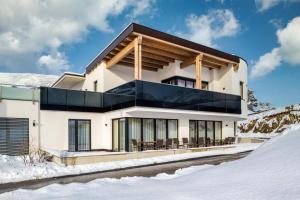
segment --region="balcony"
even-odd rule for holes
[[[215,92],[182,87],[164,84],[142,81],[136,80],[127,83],[103,93],[99,93],[86,91],[80,91],[51,88],[41,88],[41,109],[46,110],[82,111],[85,112],[105,112],[125,108],[137,106],[186,110],[216,112],[222,113],[241,114],[241,96]]]
[[[27,101],[31,101],[36,102],[34,101],[39,101],[39,90],[36,88],[23,88],[4,86],[0,86],[0,101],[3,100],[16,100]]]

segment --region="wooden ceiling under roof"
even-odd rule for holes
[[[104,57],[104,60],[107,64],[107,69],[118,63],[125,66],[134,67],[135,61],[135,56],[134,52],[135,46],[135,39],[140,38],[139,44],[141,48],[141,61],[142,69],[154,71],[157,71],[170,63],[174,62],[176,60],[182,61],[180,67],[183,68],[187,67],[193,64],[195,64],[195,60],[199,52],[194,51],[180,46],[175,44],[170,43],[136,33],[133,33],[128,36],[122,41],[111,51]],[[210,69],[217,68],[226,67],[231,63],[237,70],[238,63],[206,54],[202,54],[202,66]]]

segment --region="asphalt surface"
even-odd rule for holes
[[[165,173],[172,174],[177,170],[182,168],[186,168],[192,166],[208,164],[213,165],[217,165],[221,163],[235,160],[240,159],[248,155],[251,151],[234,154],[211,156],[190,159],[172,162],[143,166],[124,168],[125,169],[110,170],[98,172],[89,173],[77,175],[71,175],[59,177],[43,179],[39,180],[33,180],[25,181],[14,183],[0,184],[0,194],[6,192],[12,191],[18,189],[30,189],[34,190],[51,184],[67,184],[77,182],[82,183],[86,183],[96,179],[103,178],[116,178],[138,176],[149,177],[154,176],[160,173]]]

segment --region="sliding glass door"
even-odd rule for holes
[[[117,119],[113,120],[112,122],[113,130],[112,128],[113,136],[113,151],[119,151],[119,120]]]
[[[137,141],[137,144],[145,142],[154,142],[159,139],[161,139],[165,142],[167,138],[178,138],[178,121],[173,119],[161,119],[139,118],[122,118],[120,119],[113,119],[112,122],[113,127],[112,128],[112,132],[113,142],[112,147],[113,151],[132,151],[136,148],[133,148],[134,145],[133,142]],[[144,145],[141,145],[143,150]]]
[[[154,133],[155,135],[154,128],[154,119],[143,119],[143,142],[153,142],[154,140]]]
[[[161,139],[166,140],[167,136],[167,120],[163,119],[157,119],[156,122],[156,139]]]
[[[197,121],[191,120],[189,123],[189,139],[191,143],[193,141],[191,140],[196,140],[197,136]]]
[[[200,121],[194,120],[190,120],[189,125],[189,132],[190,142],[193,137],[197,138],[197,142],[199,146],[207,146],[217,144],[221,144],[222,138],[222,122],[218,121],[208,121],[198,120]]]
[[[178,138],[178,132],[177,128],[178,128],[177,124],[177,120],[168,120],[168,138],[175,139],[173,138]]]
[[[84,120],[70,119],[69,122],[69,151],[87,151],[91,149],[91,130],[90,128],[91,124],[90,120]]]
[[[133,147],[132,140],[136,140],[138,144],[140,141],[141,143],[141,119],[135,118],[129,118],[128,121],[128,129],[129,145],[129,151],[132,151],[133,149]]]

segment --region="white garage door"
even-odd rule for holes
[[[0,154],[11,155],[19,155],[24,153],[28,153],[29,139],[29,120],[24,118],[0,118]]]

